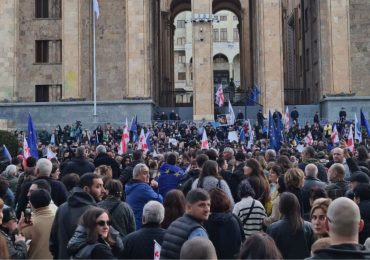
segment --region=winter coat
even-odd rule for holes
[[[364,244],[365,240],[369,237],[370,237],[370,200],[362,200],[358,205],[360,210],[361,218],[364,222],[364,226],[363,230],[359,233],[359,242],[360,244]]]
[[[123,240],[123,247],[124,249],[120,258],[123,259],[153,259],[154,247],[154,240],[160,244],[162,244],[164,235],[166,230],[161,228],[159,224],[149,223],[143,225],[141,229],[126,236]]]
[[[84,191],[79,187],[75,187],[72,191],[71,195],[66,202],[61,205],[58,209],[54,220],[50,236],[49,248],[54,258],[63,259],[70,258],[65,249],[69,240],[73,235],[78,224],[80,218],[87,209],[91,207],[96,205],[94,198],[89,194]]]
[[[270,225],[267,229],[266,233],[270,235],[274,240],[284,259],[302,259],[310,256],[311,247],[314,241],[314,236],[313,231],[309,222],[304,222],[303,229],[298,230],[295,234],[292,231],[290,221],[286,217]]]
[[[302,189],[302,198],[304,215],[306,220],[308,220],[309,213],[311,208],[310,201],[311,190],[315,188],[318,188],[325,189],[326,185],[325,183],[316,178],[307,176],[304,181],[304,185]]]
[[[94,164],[93,164],[86,159],[82,157],[75,157],[68,161],[64,167],[60,175],[60,177],[62,177],[70,173],[75,173],[81,176],[85,173],[92,172],[94,172],[95,168]]]
[[[212,213],[204,224],[204,226],[208,234],[210,239],[215,247],[218,259],[234,259],[238,256],[241,244],[245,239],[245,237],[240,220],[237,216],[230,212],[223,213]]]
[[[348,183],[345,181],[336,181],[338,182],[333,182],[326,186],[325,190],[327,191],[328,195],[328,197],[332,199],[333,200],[339,197],[341,197],[345,196],[346,193],[349,188]]]
[[[123,247],[121,238],[118,231],[117,231],[112,227],[110,227],[109,232],[112,238],[115,242],[113,249],[105,242],[103,238],[99,237],[96,243],[91,244],[87,242],[87,230],[83,225],[79,225],[74,233],[72,237],[69,241],[67,246],[67,250],[68,254],[77,259],[113,259],[121,254]]]
[[[131,208],[127,203],[121,201],[120,198],[109,196],[108,198],[98,203],[98,206],[107,210],[110,214],[110,219],[114,228],[121,234],[125,236],[130,233],[135,231],[136,227],[135,221],[135,217]]]
[[[120,171],[118,163],[112,158],[107,154],[103,153],[98,155],[97,156],[94,161],[94,166],[97,167],[101,165],[106,165],[111,167],[113,176],[114,179],[118,179],[120,175]]]
[[[180,167],[166,163],[161,166],[159,170],[160,174],[157,180],[158,182],[158,190],[159,194],[161,194],[163,198],[165,197],[166,193],[172,189],[176,188],[179,182],[184,174],[184,172]]]
[[[307,258],[310,259],[370,259],[370,251],[367,250],[365,246],[358,244],[341,244],[339,245],[333,245],[326,248],[316,250],[314,254],[311,258]]]
[[[138,230],[141,228],[142,220],[142,212],[145,204],[150,201],[153,200],[163,203],[163,197],[155,192],[150,186],[150,185],[141,181],[132,179],[133,180],[126,184],[125,190],[126,196],[126,201],[132,209],[135,216],[136,230]]]
[[[317,166],[318,170],[317,178],[323,182],[327,183],[328,181],[327,168],[326,170],[325,166],[320,163],[319,160],[318,160],[314,158],[310,158],[308,159],[301,163],[300,162],[298,166],[303,172],[305,171],[305,167],[309,164],[314,164]]]
[[[246,178],[246,177],[244,174],[244,169],[245,163],[240,163],[239,165],[235,167],[234,171],[231,175],[229,180],[229,184],[231,192],[233,196],[235,202],[239,202],[241,199],[238,194],[239,185],[242,180]]]
[[[181,190],[184,194],[186,196],[187,194],[191,189],[193,182],[199,177],[200,173],[200,169],[196,168],[189,171],[188,173],[184,174],[178,184],[177,188]]]
[[[0,236],[3,236],[6,240],[8,248],[9,254],[10,259],[27,259],[27,247],[25,241],[22,241],[14,242],[10,236],[9,235],[9,234],[2,230],[0,230]]]

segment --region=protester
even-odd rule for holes
[[[164,233],[165,235],[165,230],[160,227],[162,222],[164,218],[164,214],[165,210],[161,203],[155,201],[151,201],[144,205],[142,216],[142,227],[141,229],[126,236],[123,240],[123,247],[124,249],[120,257],[120,258],[125,259],[150,259],[154,258],[154,253],[155,243],[162,244]]]
[[[165,209],[165,214],[164,219],[161,225],[162,228],[167,229],[173,221],[174,221],[180,217],[185,213],[186,200],[184,195],[181,191],[174,189],[168,192],[165,197],[163,205]]]
[[[107,150],[105,146],[103,145],[98,145],[96,149],[96,153],[97,155],[94,161],[94,166],[97,167],[101,165],[106,165],[111,167],[112,169],[113,178],[116,179],[118,179],[120,175],[120,172],[118,163],[112,158],[107,154]]]
[[[239,259],[275,259],[279,260],[283,259],[283,258],[273,239],[268,235],[264,233],[260,232],[256,232],[247,238],[243,244],[240,251]]]
[[[180,255],[180,259],[200,259],[215,260],[219,259],[217,257],[215,248],[211,241],[206,238],[202,237],[197,237],[190,240],[187,240],[181,248]]]
[[[119,233],[110,226],[109,213],[103,209],[96,207],[91,207],[82,215],[78,226],[72,237],[69,241],[67,247],[68,254],[77,259],[114,259],[120,255],[123,249],[122,241],[119,235]]]
[[[370,237],[370,184],[368,183],[363,183],[356,186],[353,191],[354,193],[354,200],[358,206],[360,211],[361,219],[362,219],[364,223],[364,227],[362,231],[360,231],[359,236],[359,242],[360,244],[364,244],[365,240],[369,237]]]
[[[327,228],[325,224],[327,211],[330,204],[332,202],[331,199],[325,198],[320,198],[318,199],[317,199],[313,202],[310,214],[310,217],[314,234],[316,238],[328,237],[328,232]]]
[[[177,155],[174,153],[168,153],[167,156],[166,162],[161,166],[159,170],[160,174],[157,180],[158,182],[158,193],[164,197],[168,191],[177,187],[179,182],[183,176],[184,172],[180,167],[176,165],[177,161]]]

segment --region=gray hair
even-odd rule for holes
[[[265,157],[268,157],[270,159],[275,159],[276,157],[276,151],[273,149],[268,149],[265,154]]]
[[[103,145],[98,145],[96,148],[96,153],[99,154],[106,153],[107,151],[105,146]]]
[[[14,176],[17,172],[17,168],[16,166],[11,164],[10,166],[9,164],[3,172],[3,175],[7,177]]]
[[[162,204],[156,201],[150,201],[144,206],[143,211],[143,215],[142,220],[143,224],[152,223],[161,224],[164,218],[164,208]]]
[[[74,156],[79,157],[84,157],[85,155],[85,147],[83,146],[81,146],[76,149],[76,155]]]
[[[137,177],[140,173],[143,167],[144,168],[149,168],[145,165],[147,164],[142,163],[140,163],[136,165],[133,170],[133,179],[136,179]]]
[[[39,176],[43,176],[50,177],[50,175],[52,171],[52,164],[50,160],[43,158],[42,158],[38,160],[36,164],[36,172],[38,175]]]
[[[318,169],[316,165],[314,164],[308,164],[307,166],[306,164],[305,171],[305,175],[310,177],[314,177],[316,178],[318,173]]]

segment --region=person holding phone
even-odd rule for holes
[[[23,233],[29,244],[28,259],[53,259],[52,255],[49,250],[49,239],[52,226],[54,220],[55,214],[49,207],[51,199],[50,193],[44,189],[40,189],[32,192],[30,196],[30,201],[31,209],[33,213],[32,218],[27,211],[27,208],[20,219],[18,228],[22,234]]]

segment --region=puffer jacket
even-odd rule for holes
[[[67,250],[68,254],[77,259],[94,259],[98,258],[111,259],[120,255],[123,249],[122,239],[121,238],[119,232],[112,227],[110,227],[109,232],[112,238],[116,243],[114,247],[112,248],[100,237],[97,242],[93,244],[89,244],[87,241],[87,230],[84,226],[80,225],[76,228],[76,230],[74,234],[68,243]]]
[[[0,230],[0,236],[2,236],[6,239],[9,252],[9,257],[12,259],[27,259],[27,247],[25,241],[21,241],[13,242],[13,241],[9,235],[6,232],[2,230]]]

